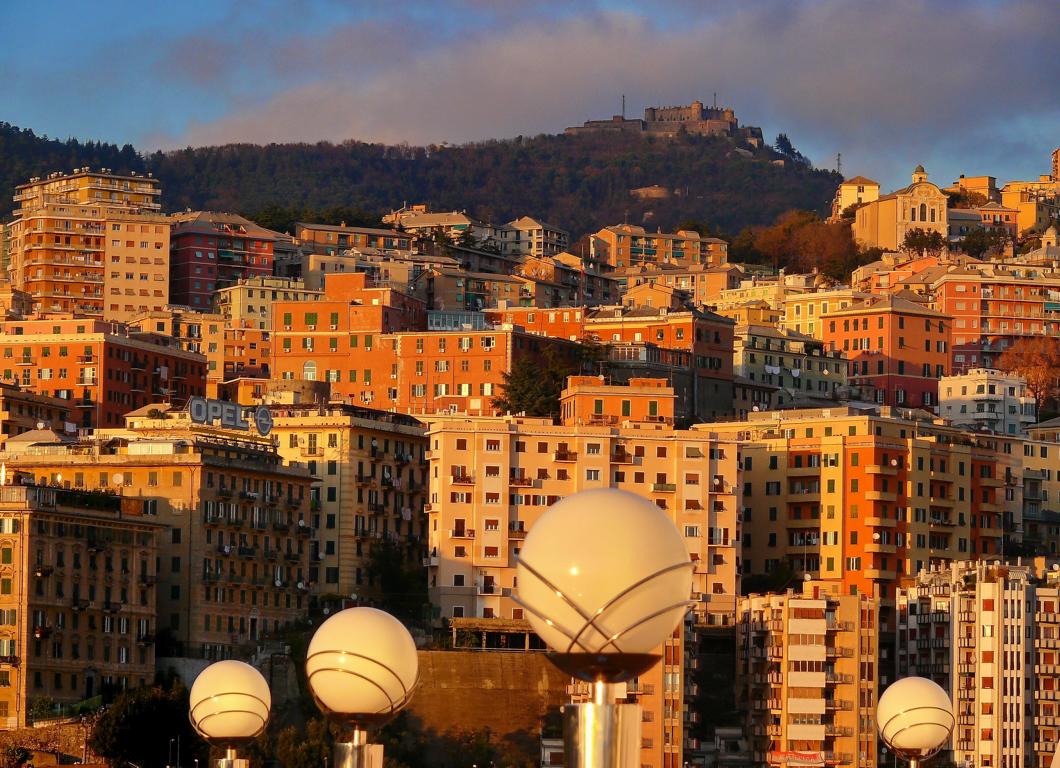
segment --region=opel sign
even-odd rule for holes
[[[189,398],[188,406],[191,419],[193,423],[211,425],[219,423],[221,427],[244,431],[250,431],[250,424],[244,417],[244,412],[249,408],[235,403],[196,396]],[[271,413],[266,406],[260,405],[253,410],[253,422],[259,434],[266,437],[271,431],[273,424]]]

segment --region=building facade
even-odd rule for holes
[[[1028,427],[1035,423],[1035,400],[1026,390],[1025,382],[1019,377],[991,369],[970,369],[965,373],[941,378],[939,385],[939,415],[949,420],[955,425],[977,430],[985,430],[1011,435],[1024,435]]]
[[[908,186],[870,202],[866,202],[856,209],[853,225],[853,237],[858,244],[865,248],[879,248],[885,251],[895,251],[901,248],[907,233],[918,229],[927,232],[938,232],[944,239],[948,237],[947,215],[948,211],[947,198],[940,188],[928,180],[928,175],[919,164],[912,174],[912,183]]]

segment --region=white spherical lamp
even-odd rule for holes
[[[318,705],[324,713],[334,720],[358,725],[362,727],[381,724],[397,713],[410,699],[418,678],[418,660],[415,642],[405,627],[390,614],[370,607],[357,607],[340,611],[326,620],[315,633],[308,648],[306,667],[309,686]]]
[[[912,761],[918,761],[931,757],[943,747],[952,733],[955,723],[951,701],[945,690],[931,680],[920,677],[907,677],[898,680],[887,688],[881,696],[877,706],[877,723],[881,737],[887,746],[899,756]]]
[[[189,715],[193,727],[205,740],[218,745],[234,745],[252,740],[263,732],[268,722],[271,706],[271,695],[267,682],[258,670],[247,664],[233,659],[214,663],[201,672],[194,682],[190,692]]]
[[[536,521],[527,536],[517,562],[518,600],[524,607],[532,627],[551,648],[559,654],[650,654],[671,634],[689,608],[692,585],[692,567],[684,540],[669,517],[657,505],[638,495],[615,489],[596,489],[575,494],[556,503]]]

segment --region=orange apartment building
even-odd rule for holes
[[[733,371],[734,321],[717,314],[697,309],[637,306],[608,307],[594,308],[576,307],[540,310],[532,308],[504,307],[487,311],[485,316],[496,323],[511,324],[535,335],[573,341],[588,340],[607,346],[652,344],[662,349],[688,352],[694,373],[689,413],[699,418],[708,419],[731,414],[733,409]]]
[[[22,388],[10,381],[0,381],[0,440],[37,429],[44,428],[60,432],[66,431],[68,426],[73,424],[71,417],[72,408],[70,402],[61,398],[42,395]]]
[[[104,493],[29,483],[0,486],[0,731],[28,726],[30,708],[36,700],[49,699],[64,705],[154,682],[157,615],[156,566],[166,527],[144,513],[138,501]]]
[[[898,581],[931,565],[978,558],[1003,557],[1006,527],[1013,537],[1022,527],[1023,493],[1021,441],[1017,438],[969,433],[921,413],[887,408],[836,408],[748,413],[746,421],[695,426],[740,443],[742,459],[742,574],[763,575],[776,572],[781,566],[793,573],[842,583],[844,593],[875,595],[881,599],[880,627],[893,630],[893,596]]]
[[[595,261],[608,264],[612,269],[618,270],[640,264],[671,263],[682,265],[703,264],[714,266],[724,264],[728,261],[727,244],[724,240],[704,236],[695,231],[682,230],[675,233],[650,233],[642,226],[623,224],[606,227],[593,234],[591,238],[591,254]]]
[[[310,491],[312,478],[304,468],[286,467],[271,438],[247,431],[191,423],[188,413],[159,402],[127,415],[123,428],[103,430],[74,441],[38,431],[7,440],[0,457],[9,469],[29,473],[41,483],[79,490],[117,490],[127,503],[134,500],[151,519],[169,527],[158,543],[157,569],[150,570],[151,583],[158,583],[158,655],[214,659],[249,656],[262,639],[307,615],[311,584],[309,570],[316,532],[310,524]]]
[[[717,265],[695,264],[684,266],[667,263],[633,265],[615,273],[624,294],[630,289],[646,283],[664,284],[687,293],[695,305],[705,307],[717,300],[723,291],[738,289],[745,274],[740,266],[728,264]]]
[[[150,177],[114,175],[106,169],[95,173],[83,167],[70,174],[54,173],[18,186],[14,200],[18,205],[11,227],[9,279],[14,287],[31,295],[32,311],[72,313],[121,321],[139,312],[163,307],[169,300],[169,269],[170,227],[168,219],[159,213],[160,182]]]
[[[513,598],[516,556],[535,520],[557,499],[588,488],[618,487],[643,495],[668,511],[687,542],[694,568],[694,624],[705,627],[733,627],[739,590],[740,524],[736,505],[740,474],[736,443],[704,431],[674,430],[674,391],[661,380],[632,380],[629,386],[606,385],[600,377],[571,377],[561,399],[561,421],[510,416],[477,418],[445,417],[430,421],[428,430],[431,494],[427,511],[430,548],[428,559],[429,595],[437,614],[448,619],[475,618],[477,628],[529,627]],[[689,667],[686,642],[696,630],[683,625],[660,650],[663,660],[656,668],[629,683],[621,694],[639,701],[643,707],[641,765],[657,768],[679,768],[691,739],[684,730],[694,717],[685,704],[694,689],[684,676]]]
[[[1060,271],[1051,268],[1011,265],[989,264],[955,268],[938,278],[933,287],[934,306],[941,312],[953,317],[953,371],[962,373],[974,368],[995,367],[1003,350],[1020,339],[1044,336],[1060,337]]]
[[[558,306],[589,306],[615,304],[621,300],[621,282],[612,274],[606,274],[600,265],[565,251],[552,256],[539,257],[527,256],[516,269],[517,274],[560,287]]]
[[[849,359],[849,385],[861,390],[861,398],[881,404],[934,410],[938,403],[938,379],[951,373],[952,318],[919,303],[889,294],[868,299],[822,315],[823,339],[831,351],[843,353]]]
[[[132,332],[125,326],[87,318],[58,317],[51,319],[10,320],[0,322],[0,380],[18,384],[21,388],[43,395],[59,397],[69,402],[75,417],[70,420],[80,428],[121,426],[124,414],[152,402],[185,403],[190,396],[204,394],[206,383],[205,359],[200,355],[182,350],[174,339],[162,335]]]

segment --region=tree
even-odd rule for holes
[[[961,249],[968,255],[978,259],[987,254],[1000,253],[1009,243],[1011,239],[1007,233],[1002,230],[990,228],[992,229],[975,229],[969,232],[960,242]]]
[[[318,768],[326,763],[331,751],[331,739],[328,721],[321,717],[314,717],[307,722],[304,728],[291,726],[280,732],[276,738],[275,755],[280,765],[286,768]]]
[[[523,357],[514,363],[511,370],[504,372],[501,395],[493,399],[494,406],[507,413],[524,413],[528,416],[542,417],[555,416],[559,411],[559,399],[567,377],[576,372],[576,367],[559,356],[549,347],[539,360]]]
[[[169,761],[169,739],[181,738],[182,754],[188,755],[203,744],[191,728],[188,718],[188,690],[176,682],[172,687],[141,687],[123,691],[97,721],[90,736],[89,745],[93,751],[115,764],[134,764],[143,768],[165,765]],[[201,760],[206,761],[206,751],[202,750]]]
[[[998,361],[998,367],[1002,370],[1015,374],[1024,379],[1027,390],[1035,400],[1036,414],[1040,420],[1047,404],[1056,398],[1060,392],[1060,341],[1052,337],[1033,337],[1020,340],[1005,350]]]
[[[810,165],[809,159],[795,149],[790,140],[785,133],[780,133],[777,137],[774,146],[775,150],[782,155],[799,165]]]
[[[934,230],[928,231],[918,228],[907,231],[902,244],[903,250],[915,252],[922,256],[939,254],[946,248],[946,240],[940,232]]]

